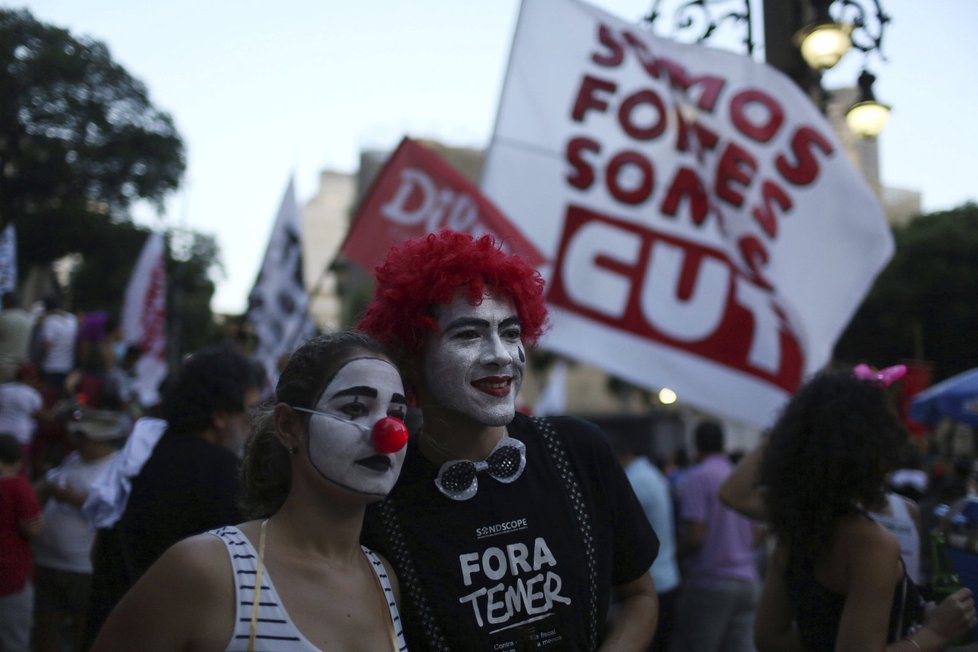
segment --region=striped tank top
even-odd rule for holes
[[[258,568],[258,554],[246,536],[236,526],[227,526],[208,532],[222,540],[226,547],[233,567],[236,599],[235,628],[226,652],[247,652],[249,644],[256,576]],[[266,568],[263,573],[257,620],[258,624],[254,650],[258,652],[322,652],[307,640],[295,626],[283,606]],[[377,555],[368,548],[361,546],[383,589],[393,625],[399,652],[406,652],[407,647],[404,641],[400,619],[388,576],[385,567]]]

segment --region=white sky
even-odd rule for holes
[[[135,0],[0,0],[4,7],[29,9],[38,19],[105,42],[115,60],[147,85],[154,104],[172,115],[187,147],[188,165],[183,187],[171,200],[162,221],[216,235],[226,273],[218,279],[213,309],[223,312],[242,312],[258,270],[276,211],[290,175],[294,173],[300,204],[315,194],[320,169],[354,172],[362,148],[394,148],[403,135],[435,138],[454,145],[485,147],[490,137],[520,0],[319,0],[173,0],[152,3]],[[894,107],[880,142],[882,183],[922,191],[925,212],[954,208],[978,197],[978,128],[968,123],[978,105],[978,88],[973,67],[978,58],[978,2],[973,0],[881,0],[892,19],[885,34],[884,49],[888,62],[873,61],[877,99]],[[595,4],[627,20],[638,20],[652,8],[652,0],[591,0]],[[861,59],[852,52],[826,79],[826,86],[854,85]]]

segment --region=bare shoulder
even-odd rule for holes
[[[840,518],[836,528],[835,537],[840,543],[860,546],[869,545],[876,545],[885,546],[892,543],[899,551],[899,545],[897,539],[874,520],[857,515]]]
[[[131,649],[132,640],[143,641],[141,649],[151,652],[176,649],[193,650],[223,648],[230,639],[234,622],[233,576],[225,544],[213,535],[204,534],[185,539],[171,546],[130,589],[111,613],[93,646],[93,652],[113,652]]]
[[[838,525],[835,538],[836,545],[841,549],[851,568],[858,571],[865,570],[893,568],[895,574],[900,553],[900,547],[898,539],[875,521],[859,516],[843,518]]]
[[[233,574],[226,546],[218,537],[208,534],[200,534],[180,541],[169,548],[151,568],[145,576],[160,595],[176,596],[182,605],[194,609],[220,609],[224,604],[232,601]],[[191,593],[185,590],[189,584],[195,588]]]
[[[182,540],[170,547],[160,558],[160,563],[165,563],[170,566],[184,568],[186,572],[201,573],[214,573],[222,569],[230,571],[230,567],[216,562],[227,559],[227,549],[224,543],[219,537],[209,534],[199,534]]]

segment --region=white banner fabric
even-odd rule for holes
[[[159,388],[167,374],[166,345],[167,334],[166,323],[166,296],[165,239],[162,234],[154,232],[149,235],[132,272],[126,290],[122,316],[122,331],[126,343],[139,345],[143,352],[136,364],[133,388],[141,405],[147,407],[158,404],[160,400]]]
[[[523,0],[483,180],[482,189],[550,260],[543,268],[553,327],[541,346],[597,366],[637,385],[674,388],[682,401],[717,415],[757,426],[769,425],[777,410],[805,378],[829,361],[833,345],[894,248],[878,199],[847,157],[831,126],[799,88],[779,71],[746,57],[701,46],[677,44],[577,0]]]
[[[567,378],[568,366],[565,360],[557,360],[553,365],[550,371],[547,383],[533,408],[533,415],[538,416],[562,415],[567,413]]]

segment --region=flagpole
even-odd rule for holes
[[[479,187],[482,189],[486,171],[489,166],[489,160],[494,150],[492,145],[495,140],[499,124],[502,106],[509,87],[512,76],[511,71],[513,66],[515,45],[516,45],[518,36],[524,21],[522,19],[526,6],[527,0],[520,0],[520,8],[517,17],[516,26],[509,51],[503,84],[500,93],[491,136],[486,151],[484,160],[480,172]]]

